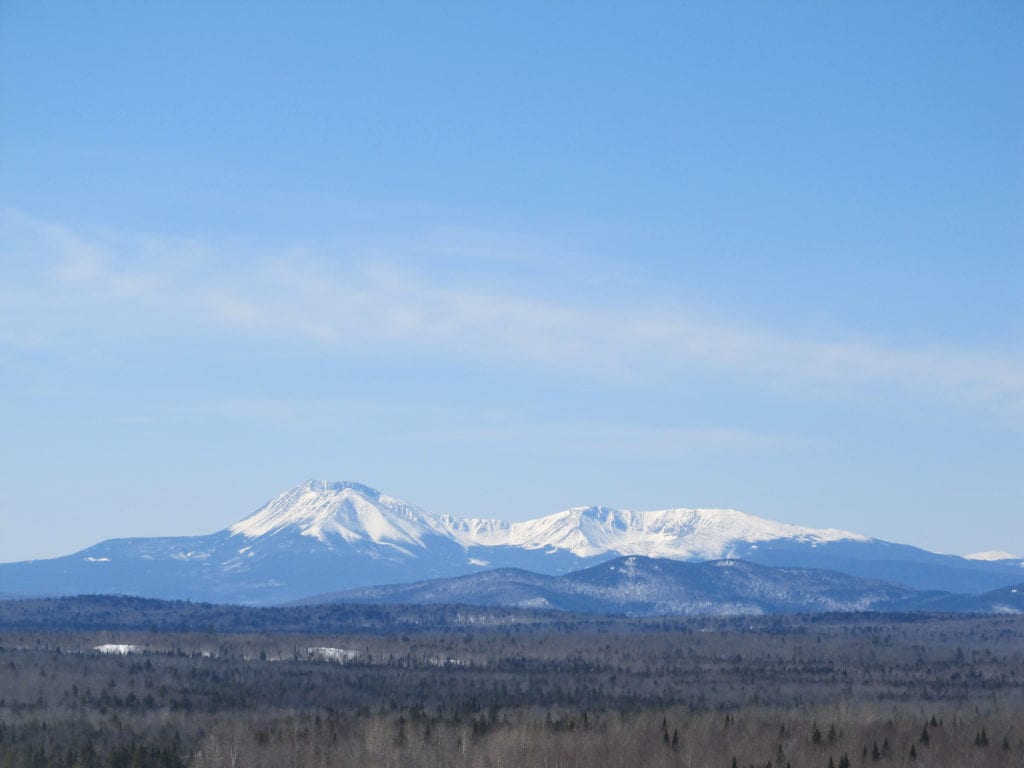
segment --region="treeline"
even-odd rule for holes
[[[1024,766],[1024,617],[922,617],[896,622],[871,615],[678,622],[613,620],[574,627],[537,624],[438,631],[317,634],[115,631],[76,632],[0,631],[0,766],[303,766],[392,765],[513,766],[677,765],[773,768],[896,766]]]
[[[434,606],[326,605],[271,607],[200,603],[105,595],[86,595],[70,597],[0,600],[0,630],[77,631],[114,630],[162,632],[273,633],[414,632],[462,627],[473,628],[508,626],[556,625],[573,627],[588,619],[560,612],[496,607],[438,605]]]
[[[591,614],[577,614],[564,611],[468,605],[405,605],[333,604],[262,607],[163,600],[115,595],[84,595],[63,597],[0,600],[0,631],[140,631],[158,633],[282,633],[311,634],[368,632],[378,634],[504,630],[515,632],[548,631],[680,632],[697,631],[800,633],[809,631],[818,625],[871,626],[881,623],[899,625],[933,622],[937,620],[970,620],[970,615],[931,613],[820,613],[816,614],[715,617],[635,617]]]
[[[947,768],[1020,766],[1024,755],[1020,719],[1004,716],[950,716],[950,720],[919,718],[907,712],[887,714],[872,706],[831,710],[795,709],[783,711],[749,707],[725,714],[677,709],[595,713],[581,711],[501,713],[492,721],[483,713],[471,719],[425,717],[416,713],[379,714],[361,718],[290,716],[259,722],[227,718],[218,721],[191,756],[191,764],[200,768],[237,764],[256,768],[286,765],[323,766],[461,766],[484,767],[557,766],[563,768],[717,766],[724,768],[932,767]],[[981,744],[980,734],[992,730],[1004,735]],[[829,717],[828,725],[814,721],[816,716]]]
[[[0,766],[14,768],[181,768],[194,762],[178,731],[149,723],[140,731],[113,720],[94,723],[87,718],[66,720],[31,720],[15,725],[5,723],[0,726]]]

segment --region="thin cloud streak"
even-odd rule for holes
[[[169,405],[143,413],[109,415],[98,419],[105,424],[134,426],[166,422],[246,422],[281,432],[336,434],[340,430],[363,433],[381,421],[404,426],[394,427],[379,439],[394,445],[499,444],[522,444],[550,455],[600,456],[662,458],[693,454],[773,454],[819,447],[815,440],[790,435],[766,433],[738,427],[689,427],[630,424],[591,418],[584,420],[545,419],[521,409],[474,409],[418,405],[414,406],[363,401],[310,400],[241,396],[181,406]]]
[[[541,366],[553,370],[630,382],[701,373],[743,377],[753,386],[768,385],[835,398],[866,388],[896,389],[906,395],[963,403],[1017,416],[1024,413],[1024,362],[1009,355],[940,345],[905,347],[868,340],[818,340],[720,322],[680,305],[649,305],[634,294],[615,304],[588,302],[585,296],[561,299],[498,288],[466,271],[439,283],[400,263],[404,254],[395,254],[391,262],[327,258],[296,252],[273,257],[240,258],[200,243],[124,236],[90,237],[9,211],[3,218],[5,260],[17,264],[0,283],[3,346],[58,344],[64,334],[92,333],[98,341],[124,333],[145,334],[147,328],[171,328],[179,334],[251,336],[261,341],[308,344],[320,350],[385,355],[447,355],[488,363]]]

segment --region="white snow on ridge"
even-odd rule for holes
[[[459,518],[449,515],[444,515],[436,518],[436,523],[443,532],[464,546],[495,546],[508,545],[512,524],[504,521],[478,518]]]
[[[982,561],[1020,560],[1024,559],[1019,556],[1003,551],[987,551],[964,555],[964,559]]]
[[[354,483],[329,483],[311,481],[281,494],[252,515],[229,528],[230,533],[250,539],[274,534],[286,529],[297,528],[300,533],[327,543],[334,537],[350,542],[368,540],[377,543],[423,547],[423,536],[437,532],[424,512]]]
[[[815,543],[844,540],[868,541],[863,535],[835,529],[815,529],[775,522],[734,510],[710,509],[675,509],[648,511],[621,510],[602,507],[578,507],[537,519],[513,523],[475,519],[440,518],[441,522],[455,539],[465,546],[514,546],[529,549],[547,548],[570,551],[582,557],[612,552],[657,557],[715,559],[729,556],[735,544],[786,538]]]
[[[622,510],[604,507],[577,507],[540,518],[514,523],[490,519],[435,516],[359,484],[310,481],[276,497],[255,513],[228,529],[232,535],[253,539],[290,529],[328,544],[339,539],[348,542],[367,541],[394,546],[411,555],[409,549],[424,549],[424,536],[439,535],[466,548],[500,546],[570,552],[581,557],[611,553],[680,559],[719,559],[733,556],[737,546],[782,539],[796,540],[813,544],[843,540],[868,541],[866,536],[835,529],[816,529],[776,522],[734,510],[681,508],[649,511]]]

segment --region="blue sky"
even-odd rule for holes
[[[1024,7],[1019,3],[395,3],[42,3],[10,1],[0,5],[0,560],[58,556],[107,537],[204,533],[225,527],[290,485],[312,478],[358,480],[437,512],[522,519],[592,502],[631,508],[720,505],[794,523],[841,527],[951,553],[1000,548],[1024,555],[1024,177]]]

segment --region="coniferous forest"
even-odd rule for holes
[[[841,615],[682,620],[576,616],[546,612],[444,607],[254,609],[107,598],[0,603],[0,766],[623,766],[820,767],[880,766],[1024,766],[1024,616]],[[293,610],[308,611],[312,632],[295,632]],[[102,615],[108,628],[93,626]]]

